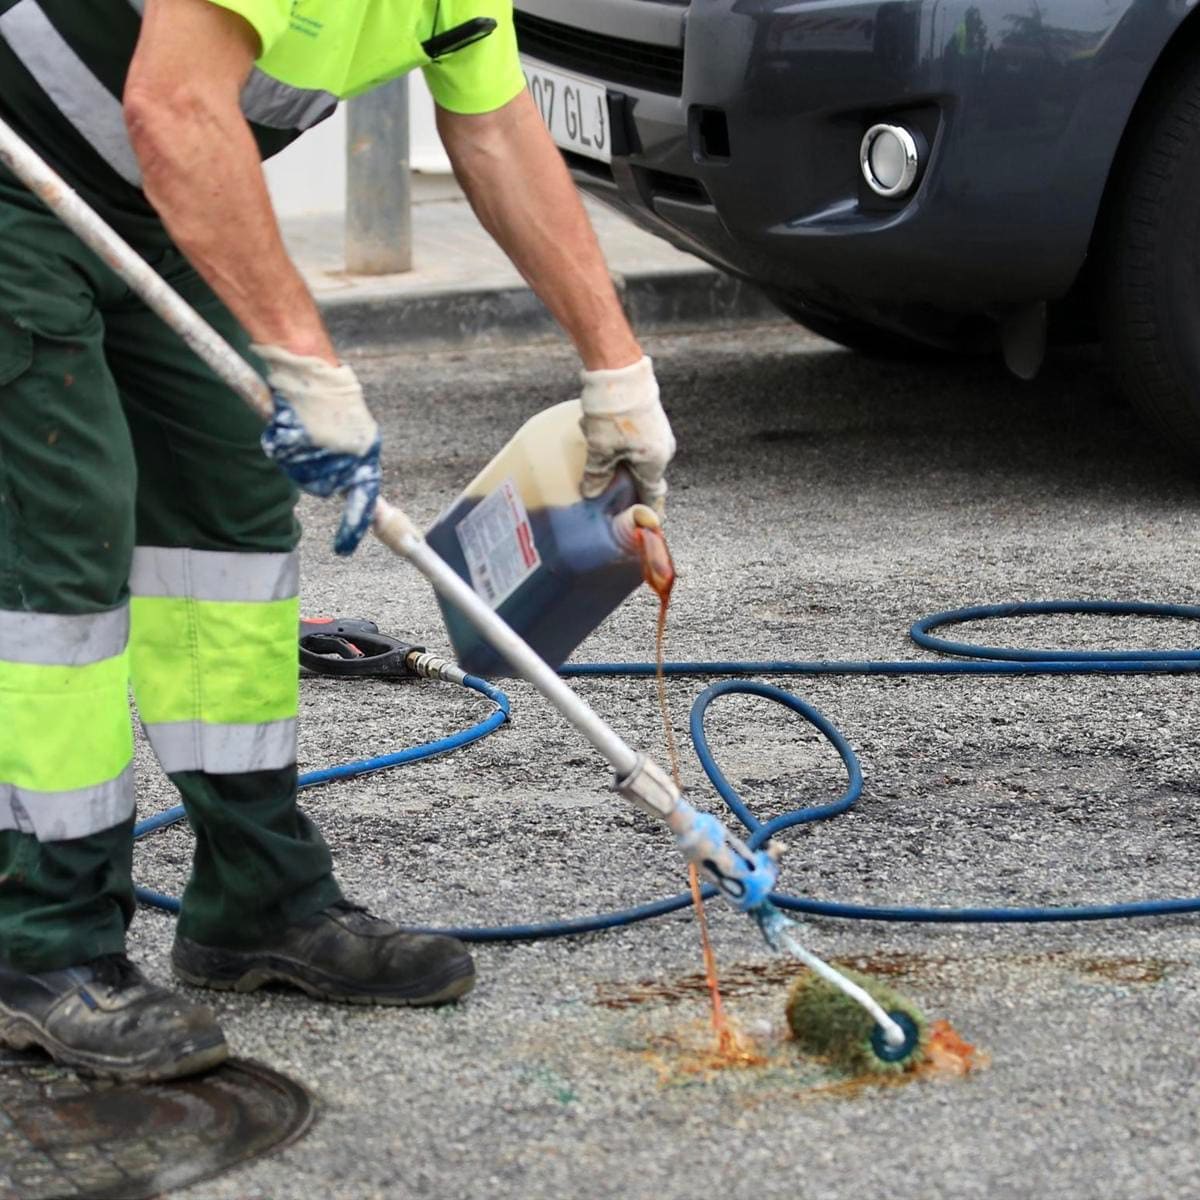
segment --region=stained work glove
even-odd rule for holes
[[[618,464],[625,463],[634,477],[641,500],[663,514],[667,489],[664,473],[675,452],[676,443],[661,403],[651,358],[647,357],[625,368],[581,372],[583,416],[580,423],[589,449],[581,488],[584,496],[591,499],[601,494],[608,485]]]
[[[333,366],[318,358],[298,355],[278,347],[256,345],[251,348],[265,362],[275,413],[261,437],[263,449],[303,491],[322,497],[338,494],[345,497],[343,516],[334,540],[335,554],[350,555],[369,529],[380,490],[380,438],[378,428],[364,401],[361,387],[350,366]]]

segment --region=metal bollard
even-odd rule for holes
[[[347,111],[347,194],[345,240],[346,270],[357,274],[390,274],[412,269],[411,186],[409,152],[408,78],[401,78],[349,101]]]

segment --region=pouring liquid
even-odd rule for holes
[[[637,536],[644,581],[657,595],[660,601],[656,638],[657,690],[673,780],[678,788],[682,788],[678,750],[671,720],[665,677],[666,624],[671,593],[675,580],[675,568],[664,537],[658,529],[638,528]],[[716,1039],[716,1065],[752,1065],[762,1061],[753,1042],[742,1033],[725,1011],[720,988],[717,964],[711,941],[698,871],[694,864],[688,864],[689,884],[700,933],[707,985],[710,997],[712,1026]]]

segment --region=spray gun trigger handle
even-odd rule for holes
[[[409,664],[410,655],[422,653],[425,649],[381,633],[375,622],[362,618],[346,618],[320,617],[302,620],[300,625],[299,654],[300,665],[311,673],[338,676],[382,677],[402,678],[417,674]]]

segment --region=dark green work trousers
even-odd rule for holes
[[[179,924],[180,933],[203,943],[235,947],[251,944],[339,899],[327,846],[296,806],[295,697],[290,700],[291,755],[285,749],[290,688],[296,675],[295,591],[240,592],[243,563],[260,574],[290,560],[294,579],[295,495],[287,480],[260,452],[260,422],[97,258],[47,210],[0,170],[0,962],[28,971],[73,965],[121,949],[133,909],[131,768],[127,683],[130,671],[140,713],[160,760],[182,795],[197,843]],[[246,337],[226,310],[176,251],[153,251],[152,265],[229,340],[246,353]],[[135,585],[137,554],[146,553],[144,600]],[[275,750],[256,759],[256,745],[275,739]]]

